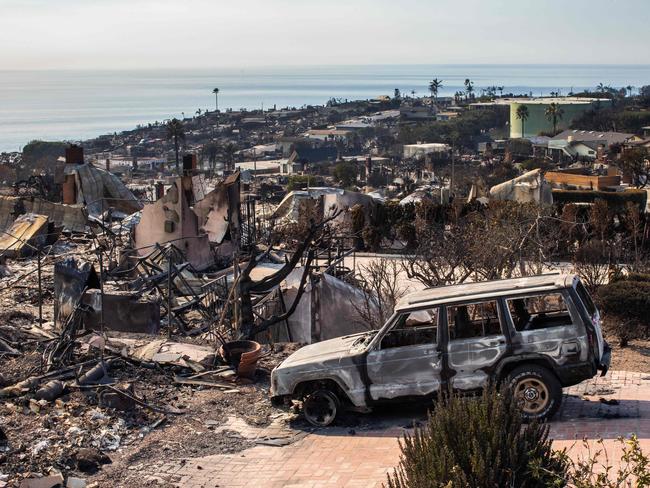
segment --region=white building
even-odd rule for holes
[[[425,143],[421,144],[409,144],[403,146],[403,156],[406,160],[408,158],[423,157],[428,154],[433,154],[440,157],[448,156],[451,152],[451,146],[443,143]]]

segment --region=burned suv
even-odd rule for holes
[[[398,303],[393,315],[381,329],[334,339],[306,346],[291,355],[272,372],[271,385],[272,400],[277,404],[301,399],[306,419],[314,425],[327,426],[344,407],[367,411],[377,404],[390,401],[404,401],[431,397],[450,388],[464,392],[478,391],[491,381],[510,385],[527,419],[549,419],[561,405],[562,387],[571,386],[596,375],[599,369],[604,375],[609,367],[611,350],[602,337],[599,313],[585,287],[575,275],[550,274],[531,277],[437,287],[410,294]]]

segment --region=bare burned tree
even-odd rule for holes
[[[464,217],[458,217],[443,226],[433,226],[418,231],[418,248],[405,265],[408,276],[419,281],[428,287],[462,283],[471,278],[475,280],[490,280],[541,273],[552,264],[558,253],[559,225],[551,218],[551,209],[531,204],[521,204],[513,202],[493,202],[488,208],[472,212]]]
[[[486,280],[508,278],[541,273],[552,264],[558,252],[557,245],[557,224],[552,217],[550,208],[531,204],[521,204],[513,202],[495,202],[482,214],[475,213],[469,216],[470,224],[469,267],[472,268],[478,278]]]
[[[573,265],[575,270],[580,276],[584,284],[591,292],[595,292],[599,287],[607,283],[610,275],[613,270],[612,251],[606,244],[597,239],[582,243],[576,251],[573,260]]]
[[[432,228],[420,233],[418,237],[418,246],[415,252],[409,256],[404,268],[409,278],[417,280],[427,287],[433,287],[465,282],[470,276],[472,271],[468,264],[468,246],[469,240],[466,234],[466,226],[462,223],[458,225],[451,225],[448,229]]]
[[[358,316],[358,321],[371,329],[379,329],[392,314],[398,301],[406,295],[406,288],[400,284],[400,276],[402,272],[402,265],[393,259],[381,258],[368,264],[359,266],[361,279],[357,280],[357,284],[361,290],[362,298],[359,302],[352,297],[351,302]]]
[[[623,218],[623,222],[626,233],[623,243],[625,256],[625,260],[628,264],[629,271],[646,273],[650,268],[650,263],[647,245],[648,226],[646,221],[640,210],[638,205],[628,202],[626,206]]]
[[[623,260],[623,239],[614,232],[614,213],[609,207],[605,200],[596,200],[589,210],[588,219],[585,226],[585,231],[572,258],[575,271],[580,275],[584,284],[591,292],[595,292],[599,287],[607,283],[612,277],[620,272],[620,266]]]
[[[240,306],[239,321],[239,330],[242,337],[252,339],[255,335],[268,329],[275,324],[285,320],[293,314],[304,292],[315,255],[315,250],[325,237],[328,224],[339,216],[344,211],[332,209],[327,217],[318,221],[311,219],[304,231],[291,257],[281,269],[259,281],[253,281],[251,274],[255,268],[271,251],[273,245],[269,245],[266,251],[260,255],[252,254],[246,266],[242,269],[237,283]],[[297,266],[305,256],[304,270],[299,285],[297,294],[292,304],[285,313],[262,319],[256,324],[252,296],[257,295],[265,295],[281,284]]]
[[[625,174],[631,176],[633,182],[637,187],[642,188],[646,187],[650,181],[650,156],[647,151],[641,148],[634,148],[636,149],[626,150],[621,154],[618,164]]]

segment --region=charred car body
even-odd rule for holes
[[[392,316],[380,330],[337,338],[304,347],[289,357],[272,372],[271,397],[277,403],[302,399],[305,416],[313,424],[323,426],[332,422],[342,407],[367,410],[380,403],[432,397],[449,389],[466,392],[480,391],[489,382],[507,382],[514,390],[525,417],[543,419],[551,417],[560,406],[563,388],[595,376],[599,370],[606,374],[612,354],[601,333],[599,312],[577,276],[553,274],[522,278],[439,287],[410,294],[399,302]]]

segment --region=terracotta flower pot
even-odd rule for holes
[[[233,341],[226,343],[226,351],[223,345],[219,348],[219,353],[222,358],[234,367],[238,376],[250,379],[254,379],[257,363],[261,355],[261,345],[255,341],[242,340],[238,341]]]

